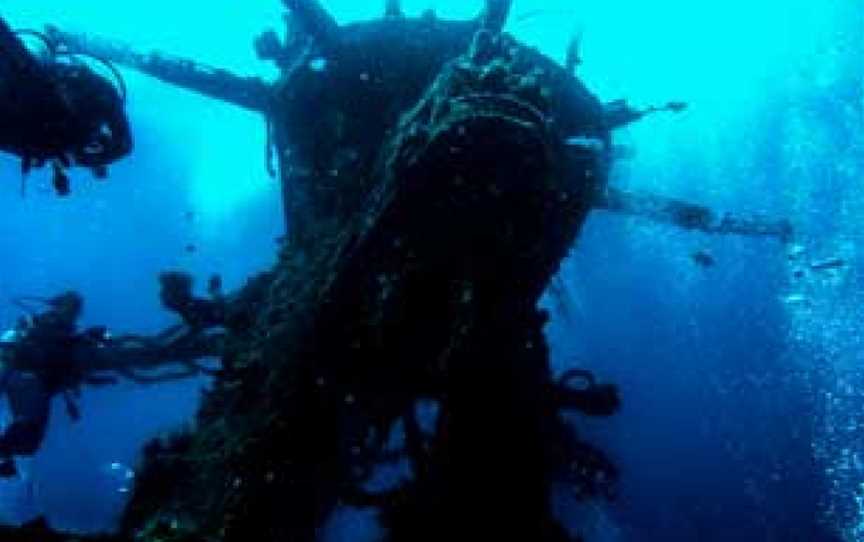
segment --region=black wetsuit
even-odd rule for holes
[[[73,164],[100,169],[129,153],[132,148],[132,140],[122,98],[116,88],[108,81],[80,62],[62,62],[55,59],[43,60],[32,54],[4,21],[0,17],[0,150],[14,154],[21,158],[23,170],[55,160],[66,166]]]
[[[70,414],[77,418],[77,409],[70,394],[76,390],[81,381],[84,367],[98,345],[87,333],[78,333],[75,324],[80,308],[73,308],[67,311],[51,310],[34,317],[32,324],[21,330],[21,336],[16,342],[5,346],[6,352],[4,358],[6,365],[0,378],[0,392],[7,395],[12,416],[12,422],[0,436],[0,460],[9,458],[14,455],[31,455],[38,451],[44,438],[49,419],[52,398],[56,395],[64,395]],[[4,469],[0,468],[1,477]]]
[[[8,458],[13,455],[32,455],[37,452],[43,441],[49,420],[52,395],[38,375],[30,372],[8,371],[4,377],[1,385],[5,388],[13,420],[0,437],[0,458]]]

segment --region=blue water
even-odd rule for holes
[[[581,77],[605,100],[626,97],[639,106],[684,99],[691,107],[684,115],[651,118],[616,135],[631,155],[615,166],[613,184],[685,198],[719,208],[789,217],[796,224],[807,261],[839,255],[849,264],[841,270],[795,279],[787,248],[772,240],[710,237],[600,212],[594,212],[560,275],[566,299],[546,298],[554,316],[548,330],[556,369],[582,365],[621,386],[625,408],[613,420],[574,420],[590,438],[602,445],[622,468],[622,487],[617,502],[584,506],[560,496],[559,512],[586,527],[591,541],[864,541],[858,517],[864,479],[864,346],[860,330],[864,317],[864,257],[860,250],[864,217],[864,7],[859,0],[686,2],[682,0],[581,2],[515,0],[509,31],[561,61],[571,32],[583,34]],[[115,331],[153,332],[172,320],[158,305],[156,274],[165,269],[188,269],[203,283],[212,272],[221,273],[229,290],[272,263],[282,226],[277,184],[266,176],[262,119],[127,72],[136,152],[112,169],[108,183],[74,171],[72,199],[57,200],[46,177],[34,175],[22,199],[16,160],[0,156],[0,255],[0,325],[12,324],[18,313],[6,300],[15,295],[50,295],[68,287],[78,289],[88,301],[84,324],[109,323]],[[84,393],[82,421],[71,424],[57,404],[44,448],[25,468],[25,479],[0,484],[0,518],[13,522],[43,512],[59,527],[109,529],[126,498],[112,462],[133,466],[142,441],[191,419],[204,380],[141,388],[131,385]],[[250,40],[264,28],[281,24],[278,0],[186,2],[155,0],[142,5],[86,0],[59,9],[56,0],[4,0],[1,14],[19,28],[52,23],[188,56],[241,73],[273,77],[272,68],[255,60]],[[468,17],[479,11],[480,1],[404,1],[408,14],[434,5],[440,16]],[[341,22],[379,16],[383,1],[325,1]],[[704,248],[714,254],[718,265],[707,269],[694,265],[689,255]]]

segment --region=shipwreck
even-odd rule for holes
[[[123,44],[50,27],[45,34],[60,47],[85,52],[217,100],[262,114],[269,134],[268,152],[283,193],[287,236],[277,265],[198,320],[188,307],[207,305],[182,288],[165,300],[195,330],[218,330],[219,367],[200,407],[195,429],[155,440],[146,447],[137,484],[118,533],[104,537],[56,534],[43,521],[3,531],[3,540],[210,541],[313,541],[339,506],[375,509],[387,541],[494,540],[513,539],[561,542],[578,539],[578,525],[571,529],[552,513],[552,484],[564,484],[582,498],[614,498],[617,468],[602,451],[583,441],[561,415],[567,409],[591,416],[611,416],[621,405],[617,390],[582,368],[553,376],[543,327],[549,316],[536,305],[594,209],[638,215],[686,229],[789,239],[793,231],[785,221],[716,212],[707,207],[657,195],[629,193],[608,185],[613,131],[652,112],[598,99],[576,76],[576,46],[563,66],[503,32],[512,2],[491,0],[473,21],[442,20],[432,12],[409,18],[390,0],[379,19],[340,26],[318,0],[285,0],[287,39],[268,31],[254,42],[261,60],[276,62],[281,74],[276,82],[242,76],[162,53],[143,53]],[[386,464],[402,472],[398,480],[382,484],[375,475]],[[213,354],[213,344],[197,344],[190,352]]]

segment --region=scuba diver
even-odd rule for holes
[[[118,376],[143,385],[182,379],[204,374],[213,375],[217,372],[199,361],[220,355],[224,347],[224,334],[212,330],[226,326],[228,302],[221,292],[221,279],[212,278],[209,285],[210,299],[194,297],[191,276],[176,272],[162,274],[162,300],[165,306],[179,315],[184,321],[153,336],[131,335],[111,336],[103,325],[79,330],[77,323],[82,313],[84,302],[80,293],[69,291],[50,298],[28,297],[16,298],[15,303],[26,312],[14,328],[0,334],[0,394],[7,395],[12,421],[0,435],[0,478],[15,476],[17,472],[13,456],[31,456],[39,450],[46,432],[53,398],[59,395],[64,401],[68,415],[74,421],[81,417],[77,403],[83,385],[102,386],[116,384]],[[165,371],[165,366],[178,366],[181,370]],[[34,303],[45,309],[35,310]]]
[[[15,476],[16,470],[12,455],[33,455],[40,447],[48,424],[52,397],[62,395],[71,419],[76,420],[81,416],[75,399],[80,395],[80,384],[87,379],[85,373],[88,358],[109,339],[105,327],[95,327],[79,332],[76,324],[83,307],[83,300],[79,294],[70,291],[46,300],[31,298],[25,300],[43,302],[49,307],[46,311],[20,319],[16,327],[0,336],[0,392],[7,395],[13,421],[0,436],[0,477]]]
[[[53,170],[53,184],[58,195],[65,196],[71,191],[65,169],[75,165],[90,168],[98,179],[107,177],[107,166],[131,152],[133,143],[125,108],[125,86],[119,72],[109,63],[93,57],[110,69],[116,81],[116,85],[92,70],[81,58],[89,56],[62,49],[45,35],[34,31],[14,31],[0,17],[0,150],[20,157],[22,174],[26,176],[31,169],[50,165]],[[21,36],[38,37],[45,45],[45,54],[34,54],[26,46]]]

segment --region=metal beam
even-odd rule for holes
[[[295,20],[300,30],[313,37],[318,44],[325,48],[330,46],[338,40],[339,27],[335,19],[323,6],[318,0],[283,0],[284,5],[291,11],[291,15]]]
[[[78,33],[65,32],[55,27],[48,26],[45,33],[60,46],[71,52],[89,55],[124,66],[156,78],[166,83],[253,111],[266,113],[270,108],[271,87],[264,81],[256,77],[241,77],[222,69],[210,67],[187,59],[171,56],[156,52],[144,53],[136,51],[130,45]]]
[[[385,7],[385,17],[403,17],[404,13],[401,6],[401,0],[386,0]]]
[[[708,207],[654,194],[630,192],[614,188],[607,188],[597,199],[594,207],[624,214],[643,217],[657,222],[666,223],[685,229],[699,231],[711,234],[732,234],[736,235],[774,237],[784,242],[791,240],[794,232],[791,223],[784,219],[772,219],[764,216],[735,214],[730,212],[719,213]]]
[[[494,33],[498,33],[502,31],[507,22],[512,4],[512,0],[486,0],[484,10],[481,16],[481,23],[482,27]]]
[[[574,31],[569,40],[566,52],[565,67],[568,73],[575,74],[578,67],[582,62],[581,53],[581,41],[582,39],[581,32]]]

